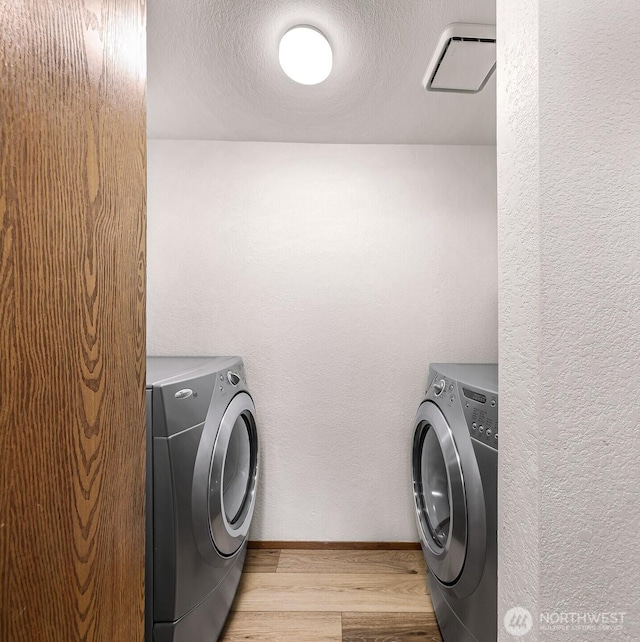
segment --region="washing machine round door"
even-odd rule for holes
[[[420,406],[417,414],[413,448],[413,487],[417,521],[429,568],[443,584],[454,584],[462,572],[465,560],[467,541],[467,509],[463,474],[459,455],[452,432],[443,414],[434,403],[427,401]]]
[[[243,392],[235,396],[227,408],[222,418],[214,446],[209,474],[209,526],[211,538],[216,548],[222,555],[229,556],[234,554],[246,539],[254,510],[258,469],[258,441],[255,417],[255,408],[250,396]]]

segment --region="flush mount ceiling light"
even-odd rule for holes
[[[279,59],[281,67],[289,77],[300,84],[311,85],[320,83],[328,77],[332,69],[332,49],[325,36],[316,28],[305,25],[299,25],[286,32],[280,41],[279,50]]]

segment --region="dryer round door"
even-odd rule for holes
[[[417,412],[413,448],[413,488],[418,526],[425,549],[428,567],[443,584],[454,584],[461,574],[465,560],[467,544],[467,511],[464,479],[459,455],[452,432],[443,414],[433,402],[425,401]]]
[[[250,396],[245,393],[240,393],[233,398],[221,420],[213,451],[209,476],[209,524],[211,537],[216,548],[222,555],[233,555],[246,539],[254,511],[258,468],[258,441],[255,418],[255,408]]]
[[[254,405],[250,396],[245,392],[239,392],[229,403],[221,416],[213,412],[206,420],[196,458],[192,496],[195,540],[199,551],[210,563],[217,564],[220,557],[229,557],[235,554],[246,539],[254,511],[259,463],[259,448]]]

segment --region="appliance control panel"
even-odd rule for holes
[[[427,396],[438,400],[437,401],[439,405],[445,405],[451,407],[456,400],[457,396],[455,381],[439,374],[437,374],[431,382],[427,390]]]
[[[219,374],[219,381],[218,383],[220,392],[224,394],[228,392],[234,393],[234,389],[246,380],[245,379],[244,365],[242,362],[227,370],[221,371]]]
[[[463,384],[459,384],[461,401],[469,432],[471,437],[496,449],[498,448],[498,396],[481,391],[467,388]]]

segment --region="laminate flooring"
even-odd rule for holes
[[[219,642],[442,642],[426,586],[425,565],[421,551],[407,550],[335,550],[249,549],[242,580],[230,615]]]

